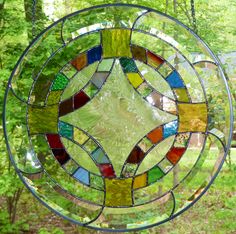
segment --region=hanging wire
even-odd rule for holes
[[[198,33],[197,32],[197,25],[196,18],[195,9],[195,5],[194,0],[191,0],[191,11],[193,23],[193,28],[194,32]]]
[[[32,37],[34,38],[36,35],[36,10],[37,0],[31,0],[33,1],[32,8]]]

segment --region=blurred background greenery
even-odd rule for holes
[[[166,13],[178,19],[192,29],[209,44],[210,48],[218,55],[224,67],[230,82],[231,89],[234,99],[236,96],[236,50],[235,46],[236,36],[236,0],[228,0],[211,1],[203,0],[161,0],[157,1],[143,0],[120,1],[112,0],[36,0],[35,11],[35,16],[33,13],[34,9],[33,0],[0,0],[0,67],[1,83],[0,98],[1,106],[3,106],[3,98],[7,82],[15,64],[26,47],[35,35],[53,22],[62,17],[77,10],[100,4],[121,2],[126,3],[144,5]],[[57,216],[48,210],[39,203],[33,197],[23,186],[10,164],[5,145],[2,126],[0,130],[1,143],[0,152],[1,150],[0,170],[0,233],[38,233],[42,234],[49,233],[99,233],[99,232],[81,228],[66,221]],[[220,174],[205,196],[190,209],[179,217],[170,222],[155,228],[138,232],[143,234],[152,233],[236,233],[236,149],[232,148],[226,162]],[[17,129],[17,123],[11,127]],[[233,140],[232,146],[236,145]],[[11,110],[14,112],[14,105]],[[11,136],[17,138],[17,135]]]

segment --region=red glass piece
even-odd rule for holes
[[[60,103],[59,110],[59,117],[63,116],[69,113],[73,112],[73,99],[71,98],[69,99],[68,99]]]
[[[111,164],[100,164],[99,166],[102,176],[109,178],[113,178],[116,177],[114,170]]]
[[[137,163],[141,162],[144,157],[145,153],[137,146],[135,146],[133,150],[131,152],[127,160],[127,163],[137,164]]]
[[[90,100],[89,96],[85,95],[87,94],[82,91],[79,92],[79,93],[74,96],[74,109],[77,109],[83,106],[84,105],[89,101],[90,101]]]
[[[172,147],[167,154],[166,158],[174,165],[178,162],[186,150],[186,148],[180,147]]]
[[[66,163],[70,158],[70,157],[64,149],[52,149],[52,151],[58,162],[62,165]]]
[[[50,146],[50,148],[63,148],[62,141],[61,143],[60,136],[57,134],[47,134],[46,137],[47,135],[47,139]]]

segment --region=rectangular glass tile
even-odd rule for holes
[[[102,40],[103,56],[104,58],[109,57],[132,57],[132,55],[130,49],[130,37],[131,31],[126,29],[111,29],[107,30],[102,30]]]

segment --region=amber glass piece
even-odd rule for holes
[[[155,144],[159,142],[163,139],[163,131],[162,127],[159,127],[150,132],[147,136],[148,140],[149,138],[153,144]]]
[[[147,185],[147,174],[145,173],[141,175],[135,177],[133,185],[133,189],[136,189],[144,187]]]
[[[148,51],[147,54],[147,56],[148,64],[156,68],[160,66],[162,63],[163,65],[164,60],[160,57],[152,53],[153,52]]]
[[[47,135],[47,139],[50,146],[50,148],[63,148],[62,141],[61,143],[60,136],[57,134],[47,134],[46,137]]]
[[[52,149],[52,151],[58,162],[62,165],[66,163],[70,158],[70,157],[64,149]]]
[[[205,103],[196,103],[192,104],[186,103],[179,103],[178,105],[179,119],[179,132],[184,132],[197,131],[204,132],[206,131],[207,123],[207,107]]]
[[[168,153],[167,154],[166,158],[174,165],[178,162],[184,153],[186,149],[187,148],[177,147],[172,147]]]
[[[83,91],[80,91],[79,93],[74,96],[74,109],[77,109],[85,105],[90,99]]]
[[[102,176],[103,176],[107,178],[113,178],[115,177],[115,173],[113,168],[111,164],[100,164],[99,167],[102,174]]]
[[[138,46],[132,45],[131,48],[132,54],[134,59],[137,60],[141,61],[145,63],[147,62],[146,54],[146,50],[143,48]]]
[[[140,147],[136,146],[135,146],[133,150],[131,152],[127,160],[127,163],[131,163],[136,164],[143,160],[145,154],[144,153],[141,149]]]
[[[60,103],[59,110],[59,117],[63,116],[69,113],[73,112],[73,98],[69,98],[71,99],[68,99]]]
[[[131,206],[132,204],[132,194],[131,190],[132,182],[132,178],[128,178],[130,179],[105,179],[106,194],[106,198],[105,205],[108,206],[112,206],[116,207]]]
[[[82,54],[73,60],[71,62],[72,65],[79,71],[83,69],[87,64],[87,55],[83,53],[84,54]]]
[[[132,57],[132,55],[130,49],[130,37],[131,31],[127,29],[110,29],[108,30],[103,30],[102,33],[102,40],[103,56],[104,58],[109,57]]]

